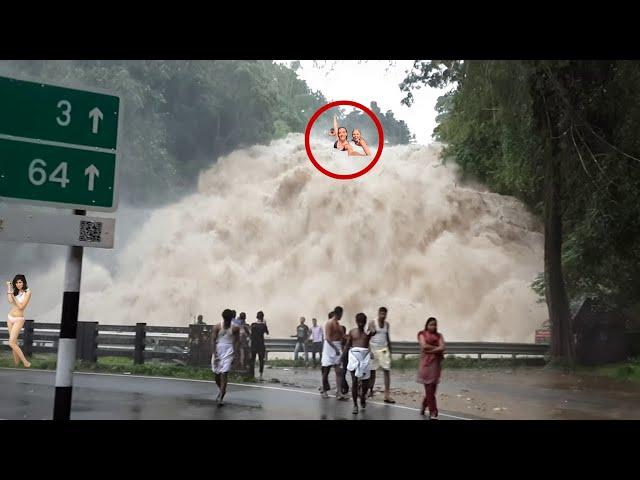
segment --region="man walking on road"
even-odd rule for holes
[[[311,330],[312,344],[312,359],[314,369],[317,365],[317,361],[321,361],[322,348],[324,336],[323,328],[317,324],[317,319],[312,317],[312,326]],[[316,360],[316,354],[318,354],[318,360]]]
[[[251,343],[251,361],[250,365],[251,371],[251,377],[255,377],[255,370],[256,354],[259,358],[260,380],[263,378],[263,374],[266,350],[264,340],[264,334],[269,335],[269,331],[264,319],[264,315],[262,311],[257,312],[257,322],[252,323],[250,327]]]
[[[389,324],[387,320],[387,308],[383,306],[379,308],[378,319],[370,322],[368,326],[368,332],[372,335],[370,341],[370,347],[372,354],[371,377],[369,384],[369,398],[373,398],[373,393],[376,377],[376,370],[382,367],[384,376],[384,402],[392,404],[396,402],[390,395],[390,378],[391,356],[391,345],[389,331]]]
[[[336,398],[339,400],[344,400],[348,398],[342,393],[342,370],[341,366],[342,360],[341,356],[343,344],[344,334],[343,329],[339,322],[342,317],[343,311],[342,307],[338,306],[333,310],[333,318],[325,325],[325,340],[323,345],[322,362],[321,360],[322,370],[322,398],[329,398],[328,393],[329,387],[328,376],[332,366],[335,368],[336,376]]]
[[[356,318],[357,328],[351,330],[346,337],[346,343],[341,357],[348,358],[348,364],[347,369],[351,372],[352,382],[351,386],[353,402],[353,415],[358,413],[358,396],[360,393],[360,406],[363,411],[366,407],[366,397],[370,375],[370,362],[371,358],[369,349],[370,339],[370,334],[365,331],[366,321],[366,315],[363,313],[357,313]]]
[[[216,399],[219,406],[224,406],[223,402],[226,391],[228,376],[234,358],[234,354],[237,354],[239,347],[239,341],[240,329],[232,323],[233,314],[231,310],[225,309],[222,314],[223,322],[214,326],[212,330],[212,334],[211,338],[213,351],[212,358],[212,367],[215,377],[215,381],[219,389],[219,393]]]

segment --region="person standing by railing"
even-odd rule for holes
[[[317,364],[321,359],[324,336],[323,328],[317,324],[317,318],[312,318],[311,336],[312,342],[312,357],[313,367],[316,368]],[[316,354],[318,354],[318,360],[316,360]]]
[[[296,330],[296,335],[292,335],[292,337],[296,338],[296,343],[294,351],[294,363],[297,362],[300,349],[303,349],[305,358],[305,365],[308,365],[308,359],[307,342],[309,338],[309,334],[310,332],[309,328],[305,323],[305,317],[300,317],[300,323]]]
[[[246,312],[241,312],[238,319],[238,326],[240,330],[240,368],[244,370],[248,369],[250,360],[251,351],[249,341],[250,343],[250,328],[246,321]]]
[[[429,409],[429,419],[437,420],[438,416],[438,412],[436,400],[436,391],[441,375],[441,365],[446,347],[443,336],[437,330],[437,321],[434,317],[430,317],[426,322],[425,329],[419,332],[417,336],[422,352],[417,375],[417,382],[424,385],[425,393],[420,413],[424,415],[427,408]]]

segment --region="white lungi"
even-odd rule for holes
[[[324,367],[329,367],[340,364],[340,355],[342,350],[342,346],[341,341],[336,341],[330,342],[337,348],[340,353],[338,355],[334,348],[330,345],[328,340],[325,340],[323,344],[323,349],[322,354],[321,365]]]
[[[353,347],[349,349],[348,360],[347,370],[354,372],[356,377],[365,380],[370,378],[371,368],[370,362],[371,358],[370,353],[368,348],[357,347]]]
[[[216,347],[216,351],[218,360],[217,367],[214,364],[215,357],[213,355],[211,360],[212,366],[212,371],[216,374],[227,373],[230,371],[234,356],[234,351],[233,344],[223,343],[219,343]]]

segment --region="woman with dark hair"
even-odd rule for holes
[[[337,139],[334,143],[334,148],[340,151],[346,151],[349,156],[365,156],[365,155],[355,151],[349,143],[347,139],[348,132],[345,127],[338,127],[337,120],[336,116],[334,115],[333,125],[334,124],[333,130],[336,132]]]
[[[23,352],[17,343],[19,334],[24,324],[25,318],[25,310],[31,298],[32,293],[28,288],[25,275],[19,274],[14,277],[13,281],[7,281],[7,297],[8,301],[12,306],[8,316],[7,325],[9,336],[9,345],[12,350],[14,364],[18,365],[19,361],[23,362],[24,367],[28,368],[32,365],[25,357]]]
[[[211,360],[212,368],[215,377],[215,381],[219,389],[219,393],[216,399],[219,408],[224,405],[224,397],[226,393],[229,372],[239,347],[240,328],[232,323],[234,316],[234,311],[226,308],[222,313],[223,321],[219,324],[213,326],[211,337],[213,351]]]
[[[425,411],[428,407],[430,419],[437,420],[438,416],[438,411],[436,401],[436,391],[441,375],[441,363],[444,357],[445,347],[445,343],[443,337],[437,330],[437,321],[434,317],[430,317],[427,321],[424,330],[420,331],[417,336],[422,352],[417,375],[417,382],[424,385],[425,393],[421,409],[421,415],[425,415]]]

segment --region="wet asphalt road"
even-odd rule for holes
[[[389,405],[376,401],[367,403],[366,410],[356,415],[352,414],[352,402],[321,398],[318,392],[308,390],[284,388],[262,384],[229,384],[224,407],[217,407],[215,400],[218,390],[213,381],[206,381],[123,375],[83,373],[75,373],[71,419],[76,420],[419,420],[423,420],[416,409],[403,406]],[[47,420],[52,418],[55,377],[54,371],[17,369],[0,369],[0,419],[15,420]],[[440,411],[440,420],[465,419],[461,416]]]

